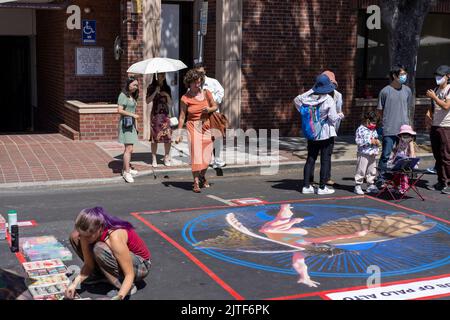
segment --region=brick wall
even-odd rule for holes
[[[215,72],[216,50],[216,0],[208,0],[208,18],[207,33],[204,39],[204,61],[208,76],[215,78]]]
[[[350,1],[304,0],[294,1],[290,0],[270,1],[251,0],[243,2],[243,49],[242,70],[243,78],[241,120],[241,127],[245,129],[252,128],[279,128],[282,135],[299,135],[300,119],[298,112],[293,108],[292,100],[295,96],[309,89],[313,85],[315,76],[325,69],[331,69],[336,73],[339,89],[344,95],[344,111],[346,117],[341,126],[341,133],[352,134],[360,122],[365,109],[354,105],[353,98],[363,96],[362,89],[364,85],[356,82],[356,47],[358,10],[365,8],[370,4],[378,4],[379,0],[354,0]],[[417,105],[415,120],[416,130],[425,131],[422,119],[427,107]],[[417,96],[422,96],[426,89],[433,85],[431,80],[417,79]],[[432,8],[432,12],[450,12],[450,1],[438,0],[437,4]],[[371,81],[372,93],[374,97],[388,83],[388,79]]]
[[[122,20],[128,19],[128,22],[122,25],[121,31],[122,45],[124,52],[120,60],[121,64],[121,88],[124,87],[125,81],[128,75],[126,71],[133,64],[142,60],[143,60],[143,50],[144,46],[143,39],[143,23],[141,15],[137,15],[133,18],[135,22],[132,21],[131,7],[131,3],[124,0],[120,0],[123,6],[124,10],[122,13]],[[143,97],[144,90],[143,85],[143,76],[137,76],[139,83],[140,96],[138,101],[137,112],[139,116],[138,123],[138,128],[143,128],[143,104],[145,97]],[[142,138],[143,130],[140,130],[139,137]]]
[[[58,130],[58,125],[64,122],[64,43],[65,17],[63,12],[59,10],[52,11],[36,10],[36,24],[37,36],[36,40],[37,66],[37,80],[38,102],[37,117],[38,121],[36,129],[54,132]]]
[[[104,71],[104,76],[76,76],[76,47],[84,47],[81,38],[81,30],[69,30],[65,27],[64,38],[65,48],[64,52],[65,76],[65,94],[66,100],[79,100],[83,102],[103,102],[116,103],[118,95],[121,89],[120,73],[121,71],[120,61],[115,60],[113,52],[113,46],[116,36],[120,35],[121,24],[120,17],[120,1],[116,0],[98,0],[94,1],[86,0],[78,0],[72,2],[81,7],[81,19],[96,20],[97,38],[97,44],[91,47],[103,47]],[[91,9],[91,13],[85,13],[83,9],[87,7]]]
[[[116,140],[118,136],[118,128],[119,114],[80,114],[80,140]]]
[[[353,99],[353,93],[355,69],[356,40],[357,12],[351,9],[350,1],[307,0],[293,1],[288,0],[272,1],[249,0],[243,2],[243,40],[242,71],[243,77],[241,125],[244,129],[253,128],[279,128],[282,135],[298,135],[300,127],[300,116],[293,106],[294,97],[310,88],[313,84],[316,75],[325,69],[332,69],[336,74],[340,89],[345,99],[344,112],[350,115],[343,125],[354,125],[350,111]]]

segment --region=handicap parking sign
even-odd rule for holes
[[[95,45],[96,43],[96,20],[83,20],[82,23],[82,41],[83,45]]]

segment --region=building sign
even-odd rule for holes
[[[95,45],[96,43],[96,20],[83,20],[82,23],[82,44],[85,45]]]
[[[202,7],[200,11],[200,31],[203,36],[205,36],[207,33],[208,12],[208,2],[204,1],[206,2],[203,2]]]
[[[104,74],[103,48],[99,47],[80,47],[76,49],[76,76],[100,76]]]

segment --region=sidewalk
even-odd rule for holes
[[[59,134],[37,134],[33,135],[0,135],[0,188],[14,188],[38,186],[71,185],[123,182],[121,175],[123,146],[115,141],[94,142],[76,141],[71,140]],[[282,137],[269,143],[274,147],[279,146],[279,152],[263,150],[257,159],[255,149],[249,148],[249,142],[246,146],[226,145],[221,157],[227,162],[227,166],[222,170],[224,175],[229,174],[254,174],[279,165],[279,170],[296,169],[301,168],[305,162],[307,152],[305,139],[296,137]],[[171,151],[172,167],[164,167],[163,162],[164,149],[161,143],[158,148],[158,166],[154,171],[156,176],[185,177],[191,178],[190,162],[188,144],[185,142],[173,147]],[[339,164],[353,164],[356,160],[356,147],[353,136],[337,137],[332,160],[334,165]],[[135,146],[132,158],[132,165],[140,172],[139,176],[152,175],[150,144],[148,141],[141,141]],[[419,157],[432,157],[428,135],[418,135]],[[255,140],[250,140],[250,146],[256,146]]]

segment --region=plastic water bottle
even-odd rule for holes
[[[14,253],[19,251],[19,226],[16,224],[12,226],[11,231],[12,229],[11,236],[11,252],[13,252]]]
[[[8,230],[11,235],[11,230],[12,225],[17,225],[17,211],[15,210],[9,210],[7,214],[8,214]]]

